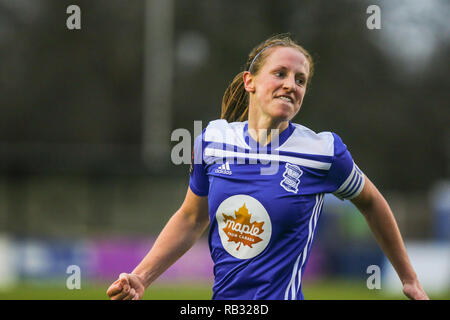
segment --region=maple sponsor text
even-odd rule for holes
[[[230,228],[234,231],[245,234],[249,234],[255,236],[259,234],[260,233],[260,229],[254,225],[251,226],[251,229],[249,225],[243,225],[240,223],[235,223],[235,222],[231,220],[227,220],[226,223],[226,228]]]
[[[227,241],[232,241],[239,244],[235,250],[239,250],[241,243],[251,248],[253,244],[260,242],[263,238],[257,237],[265,230],[261,229],[265,222],[251,222],[251,215],[248,211],[245,204],[237,211],[235,211],[236,219],[230,216],[223,213],[224,220],[226,224],[223,230],[230,240]]]

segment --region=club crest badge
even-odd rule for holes
[[[298,186],[300,182],[300,177],[303,173],[303,172],[298,166],[288,163],[287,162],[285,166],[286,170],[283,174],[284,179],[280,182],[280,184],[285,190],[289,192],[296,193],[298,192]]]

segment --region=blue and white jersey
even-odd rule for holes
[[[333,193],[341,199],[352,199],[360,193],[364,185],[364,176],[353,160],[347,148],[338,135],[330,132],[316,133],[301,125],[292,123],[275,139],[265,147],[260,146],[248,133],[248,122],[228,122],[224,120],[211,121],[195,141],[193,169],[190,176],[190,188],[197,196],[208,196],[210,225],[209,238],[210,253],[214,264],[214,274],[213,299],[261,300],[302,299],[302,278],[314,238],[323,203],[325,193]]]

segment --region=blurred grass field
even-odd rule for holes
[[[406,300],[407,298],[400,292],[396,294],[387,293],[384,289],[376,290],[370,290],[366,288],[364,281],[346,280],[323,280],[305,283],[303,291],[306,300]],[[23,283],[25,284],[9,289],[0,289],[0,300],[107,300],[106,291],[109,284],[96,284],[82,285],[81,289],[77,290],[68,290],[64,285],[46,284],[37,284]],[[196,284],[179,284],[175,283],[171,284],[163,284],[155,284],[147,290],[144,296],[144,300],[210,300],[212,295],[211,284],[206,283]],[[447,293],[437,294],[428,293],[431,299],[450,300],[450,289]]]

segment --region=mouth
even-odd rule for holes
[[[287,95],[279,95],[281,96],[277,96],[276,98],[292,104],[294,104],[294,99],[291,97]]]

